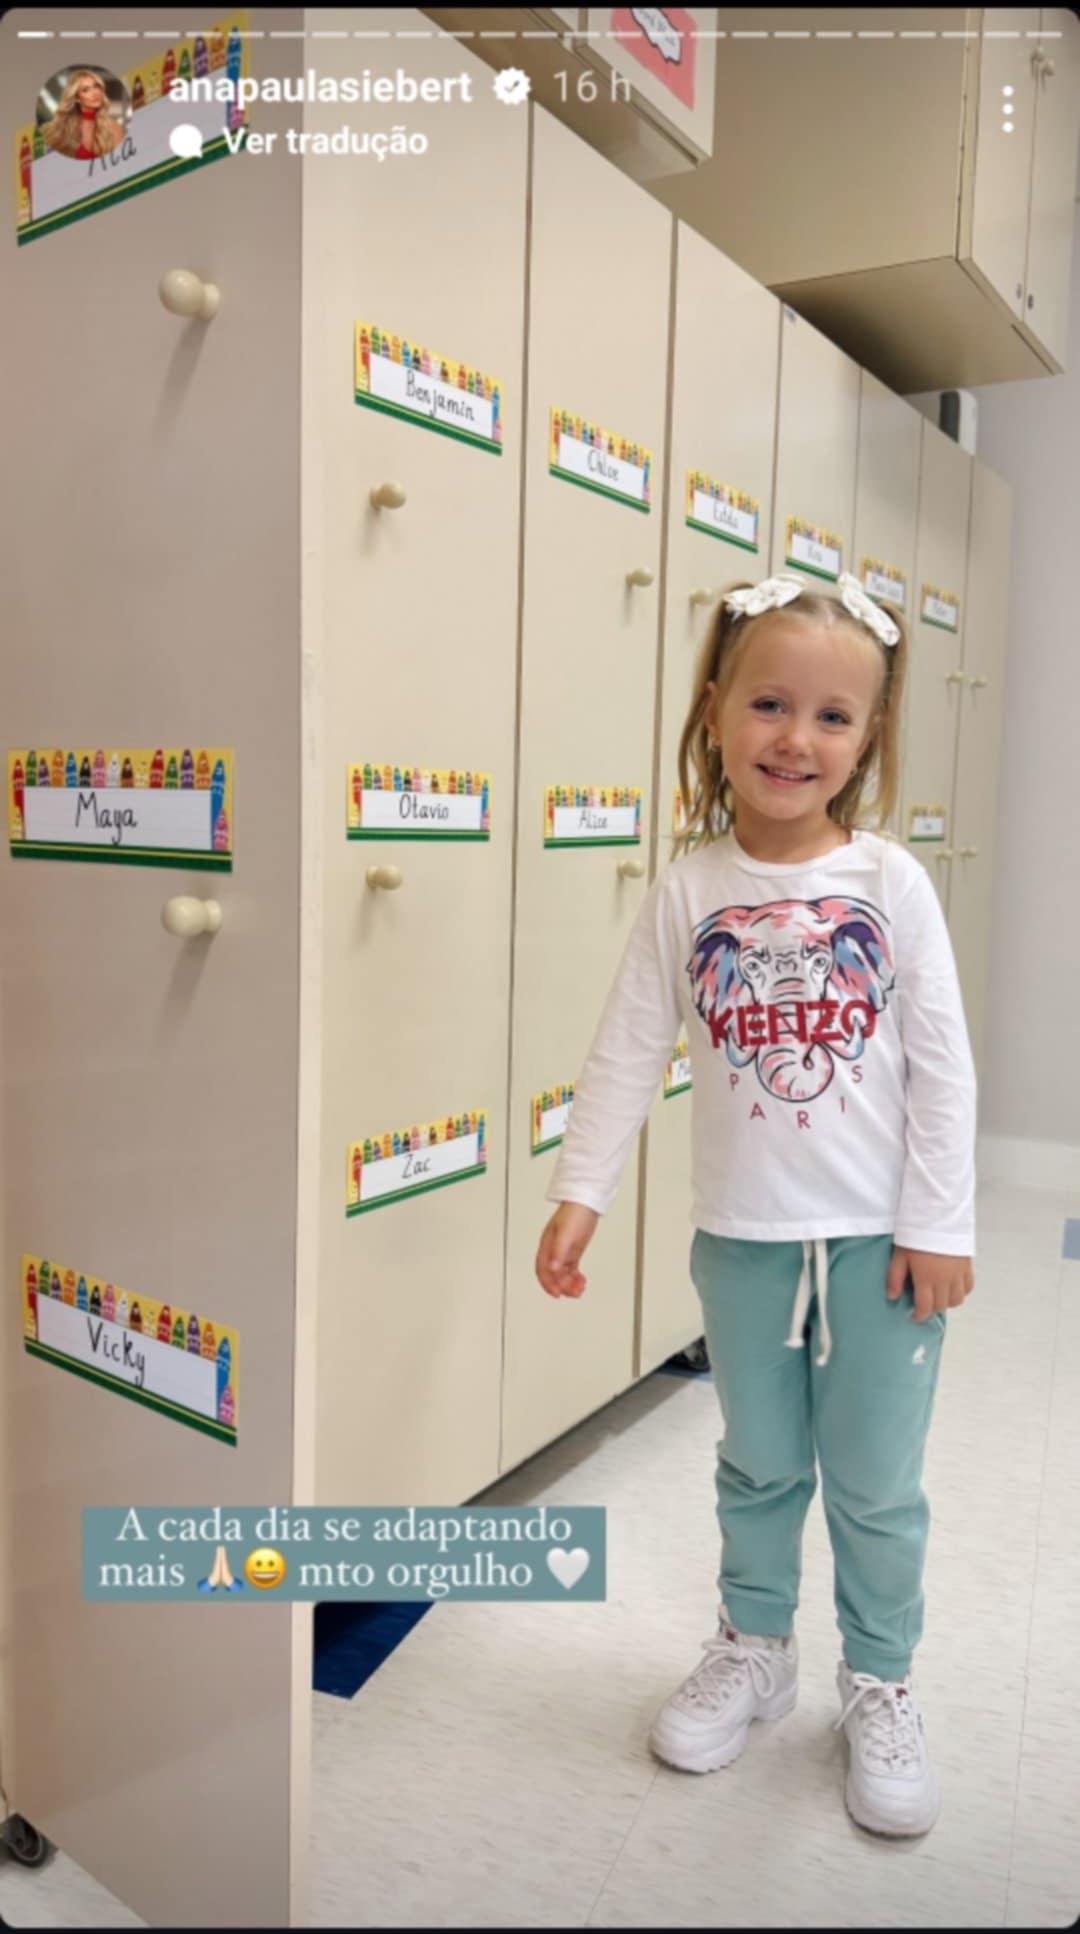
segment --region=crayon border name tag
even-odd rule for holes
[[[491,776],[487,773],[459,772],[455,769],[433,770],[395,766],[351,763],[347,771],[347,836],[351,839],[490,839]]]
[[[467,365],[363,320],[354,323],[354,391],[356,404],[382,411],[501,456],[502,452],[503,420],[503,390],[497,379],[473,366]]]
[[[959,630],[959,595],[925,583],[921,587],[919,616],[923,622],[956,635]]]
[[[906,613],[907,607],[907,581],[903,572],[883,561],[864,556],[861,561],[860,574],[863,587],[867,594],[873,598],[888,601]]]
[[[10,849],[13,857],[78,860],[231,871],[234,806],[233,751],[219,748],[160,748],[22,749],[8,753],[7,795]]]
[[[17,244],[21,245],[233,153],[222,127],[238,142],[237,130],[249,125],[247,109],[214,93],[220,83],[249,78],[249,20],[246,10],[225,15],[195,35],[181,36],[163,49],[158,41],[120,78],[132,105],[123,140],[107,155],[84,163],[54,151],[44,139],[36,121],[16,131],[14,146]],[[202,152],[178,157],[169,138],[180,122],[196,127],[202,135]],[[174,82],[209,80],[211,100],[171,98]]]
[[[833,581],[838,580],[842,567],[842,540],[836,535],[795,517],[789,517],[786,522],[785,560],[812,574]]]
[[[569,1082],[535,1093],[530,1099],[531,1151],[533,1155],[549,1150],[563,1141],[574,1099],[575,1083]]]
[[[549,472],[553,476],[603,494],[640,511],[651,511],[651,482],[654,463],[652,451],[568,411],[551,406],[549,416]]]
[[[99,1279],[24,1252],[21,1265],[24,1348],[28,1354],[54,1364],[233,1446],[238,1433],[238,1333],[180,1308],[131,1293]]]
[[[697,470],[691,469],[686,472],[685,522],[687,526],[755,553],[759,550],[760,503],[756,499]]]
[[[346,1215],[351,1216],[442,1186],[487,1173],[487,1113],[483,1110],[425,1125],[389,1131],[349,1145],[346,1186]]]
[[[641,789],[633,787],[548,786],[545,791],[544,822],[544,847],[623,844],[639,844],[641,840]]]
[[[684,1033],[676,1042],[673,1052],[666,1065],[664,1073],[664,1099],[685,1092],[692,1087],[692,1076],[688,1041]]]
[[[929,841],[942,841],[945,837],[947,810],[944,805],[932,805],[918,804],[910,807],[908,841],[912,842]]]

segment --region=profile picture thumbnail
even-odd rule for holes
[[[43,142],[54,151],[77,161],[89,161],[114,152],[123,141],[131,115],[131,102],[125,85],[109,70],[95,66],[81,65],[60,70],[39,91],[36,113],[37,123]]]

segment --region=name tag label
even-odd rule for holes
[[[549,420],[549,470],[552,475],[587,487],[646,512],[651,509],[652,452],[644,446],[570,413],[552,406]]]
[[[785,560],[813,574],[834,580],[838,579],[842,568],[842,543],[839,537],[823,529],[790,516],[786,525]]]
[[[697,470],[687,470],[685,520],[688,526],[756,553],[759,548],[760,505],[757,500]]]
[[[491,774],[452,769],[425,769],[356,763],[349,765],[347,777],[347,836],[351,839],[374,838],[490,838]]]
[[[664,1071],[664,1098],[687,1091],[692,1085],[692,1076],[688,1042],[684,1034],[677,1042]]]
[[[501,455],[503,432],[503,391],[498,381],[489,374],[361,319],[354,324],[354,387],[356,404],[382,410]]]
[[[575,787],[549,786],[545,793],[545,847],[554,847],[570,845],[635,844],[641,841],[641,789],[632,787]]]
[[[574,1099],[575,1083],[569,1082],[548,1090],[539,1091],[531,1097],[531,1154],[543,1152],[559,1144],[565,1134]]]
[[[7,790],[10,846],[13,857],[85,859],[228,870],[232,869],[233,753],[224,749],[159,748],[26,750],[9,752]]]
[[[861,569],[861,580],[865,591],[873,598],[885,600],[895,605],[904,613],[907,609],[907,582],[903,572],[881,561],[863,557]]]
[[[908,838],[910,842],[945,840],[945,834],[947,813],[944,805],[913,805],[910,809],[910,826]]]
[[[391,1131],[350,1144],[348,1155],[346,1212],[349,1216],[487,1171],[487,1112],[475,1111],[439,1122]]]
[[[921,592],[920,616],[924,622],[949,631],[955,634],[959,629],[959,600],[958,595],[924,583]]]

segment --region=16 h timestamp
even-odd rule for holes
[[[571,98],[585,103],[594,102],[603,95],[606,100],[629,103],[631,98],[630,84],[627,79],[612,72],[608,75],[606,81],[589,69],[584,69],[572,75],[566,70],[558,70],[553,77],[559,88],[559,99],[564,102]]]

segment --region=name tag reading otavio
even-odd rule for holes
[[[348,839],[409,837],[489,839],[490,833],[491,774],[463,769],[436,769],[369,763],[348,766],[347,831]]]

